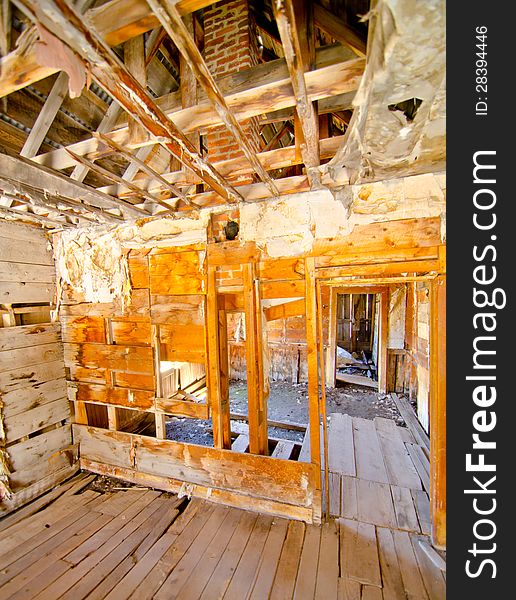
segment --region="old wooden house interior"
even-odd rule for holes
[[[220,0],[0,0],[0,599],[96,598],[438,600],[445,598],[446,565],[445,411],[446,273],[445,208],[445,13],[443,0]]]

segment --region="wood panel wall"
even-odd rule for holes
[[[78,468],[75,449],[72,445],[69,403],[67,397],[60,324],[49,322],[50,306],[55,290],[55,273],[52,256],[47,238],[42,230],[0,221],[0,423],[0,452],[4,457],[4,467],[9,471],[3,483],[12,491],[12,498],[4,497],[0,504],[0,515],[11,511],[51,488],[74,473]]]

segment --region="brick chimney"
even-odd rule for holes
[[[258,64],[258,50],[250,26],[250,14],[248,0],[224,0],[205,9],[204,18],[204,57],[210,71],[216,80],[226,75],[246,69]],[[233,137],[225,127],[210,129],[207,136],[208,160],[213,163],[223,160],[239,157],[243,155]],[[255,118],[241,122],[242,129],[254,149],[259,153],[260,147],[259,127]],[[232,181],[249,183],[253,181],[252,175],[238,177]]]

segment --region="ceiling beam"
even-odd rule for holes
[[[281,39],[296,101],[296,111],[300,121],[303,137],[301,144],[301,151],[304,163],[309,174],[318,179],[314,169],[320,165],[318,138],[318,127],[317,118],[313,104],[309,97],[305,77],[305,67],[303,63],[301,47],[293,7],[292,0],[273,0],[273,8]]]
[[[69,77],[63,70],[59,74],[45,102],[36,119],[20,153],[21,157],[31,158],[37,154],[58,112],[61,107],[68,90]],[[77,0],[75,3],[75,8],[82,13],[90,7],[94,0]]]
[[[211,74],[200,52],[172,0],[146,0],[166,31],[190,66],[197,80],[204,90],[224,124],[236,140],[239,147],[260,178],[266,185],[273,196],[277,195],[278,191],[272,179],[256,158],[255,151],[251,146],[247,138],[234,114],[230,109],[214,78]]]
[[[233,203],[243,200],[237,191],[206,161],[197,153],[182,132],[173,124],[128,71],[126,67],[95,32],[88,27],[77,13],[63,0],[19,0],[42,26],[59,33],[60,39],[82,59],[96,81],[152,135],[184,164],[192,170],[212,189],[228,202]]]
[[[296,147],[294,145],[261,152],[257,156],[264,168],[269,171],[293,166],[301,163],[302,159],[296,155]],[[237,176],[252,174],[252,168],[244,156],[219,162],[213,164],[221,174],[233,174]],[[320,140],[320,156],[324,159],[333,158],[343,142],[345,136],[338,136]],[[179,170],[160,175],[170,184],[183,185],[199,183],[199,179],[186,174]],[[161,192],[163,188],[159,182],[153,182],[151,178],[141,178],[134,182],[155,194]],[[122,196],[130,191],[127,187],[112,185],[99,188],[99,190],[109,194]]]
[[[352,29],[347,26],[345,22],[318,3],[314,3],[313,7],[315,24],[323,31],[334,39],[348,46],[360,57],[365,57],[366,53],[366,44]]]
[[[145,0],[112,0],[97,8],[91,9],[85,13],[84,19],[90,27],[96,30],[108,45],[116,46],[134,37],[154,28],[159,24]],[[34,83],[57,72],[56,68],[39,65],[33,46],[22,52],[15,49],[0,60],[0,98]],[[177,9],[181,15],[185,15],[212,4],[214,0],[178,0]],[[16,0],[16,4],[22,4]]]
[[[66,198],[79,199],[85,205],[91,205],[100,209],[111,210],[116,209],[123,212],[128,217],[137,218],[139,214],[138,210],[124,202],[92,188],[82,183],[72,181],[64,175],[40,165],[35,164],[28,159],[12,157],[4,154],[0,154],[0,172],[2,177],[12,182],[23,184],[25,183],[38,190],[51,196],[62,196]]]
[[[287,71],[273,66],[275,76],[263,77],[267,82],[260,86],[261,65],[252,70],[257,76],[249,78],[249,72],[245,74],[244,84],[239,91],[226,97],[228,104],[238,119],[242,120],[295,106],[296,101],[292,91],[292,85]],[[365,65],[364,58],[341,62],[306,73],[307,90],[310,98],[316,100],[347,94],[353,95],[358,87]],[[209,102],[201,102],[195,106],[182,109],[180,94],[171,93],[156,101],[169,118],[186,133],[221,125],[221,120]],[[62,148],[34,157],[35,162],[57,169],[63,169],[75,164]],[[76,153],[82,155],[95,153],[98,147],[98,140],[92,138],[68,146]],[[127,127],[118,127],[108,136],[120,144],[125,144],[127,140]],[[230,77],[234,81],[239,79]],[[346,109],[351,99],[346,104]]]

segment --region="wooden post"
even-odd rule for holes
[[[324,335],[322,313],[322,301],[321,286],[316,281],[317,297],[317,318],[319,345],[319,355],[320,363],[321,385],[320,411],[323,427],[324,469],[325,503],[325,514],[328,519],[330,516],[330,503],[329,480],[328,442],[327,429],[326,406],[325,377],[324,354]]]
[[[244,307],[246,330],[246,357],[248,400],[249,434],[249,452],[256,454],[268,454],[268,430],[267,417],[265,409],[263,378],[263,356],[261,322],[261,308],[258,302],[255,283],[256,276],[254,263],[243,264],[244,296]]]
[[[223,429],[227,438],[225,442],[231,444],[229,414],[230,416],[229,391],[229,363],[227,329],[227,315],[225,309],[225,299],[223,295],[219,295],[218,300],[219,345],[220,380],[221,384],[221,415],[222,421],[225,426]]]
[[[216,267],[209,265],[207,271],[206,323],[207,339],[207,363],[208,401],[211,408],[214,443],[215,448],[231,448],[231,443],[229,412],[225,413],[223,409],[221,369],[220,362],[219,336],[220,332],[218,313],[218,304],[216,284]]]
[[[388,369],[387,343],[388,341],[388,324],[389,302],[389,290],[381,291],[380,298],[379,323],[378,350],[378,389],[380,393],[387,393]]]
[[[329,346],[327,351],[326,368],[326,381],[329,386],[335,387],[336,383],[336,357],[337,335],[337,303],[338,297],[336,288],[330,288],[329,324]]]
[[[308,378],[309,421],[310,429],[310,443],[311,463],[316,466],[316,486],[317,490],[322,490],[321,473],[320,432],[319,385],[318,360],[317,353],[317,323],[315,261],[314,257],[307,257],[305,261],[305,301]]]
[[[156,397],[163,397],[163,388],[160,369],[160,350],[159,329],[159,325],[152,324],[151,341],[153,350],[156,393]],[[160,413],[155,413],[155,430],[157,439],[166,439],[166,418],[164,414]]]
[[[446,547],[446,276],[440,275],[431,283],[430,306],[431,325],[430,330],[430,496],[432,531],[432,539],[435,546],[441,548]]]

